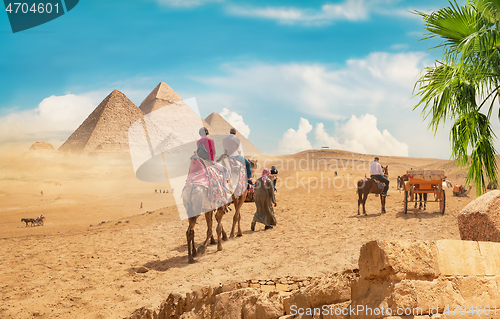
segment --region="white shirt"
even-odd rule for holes
[[[228,156],[235,156],[240,155],[244,156],[240,141],[239,140],[235,135],[231,134],[229,135],[223,139],[223,146]]]
[[[384,176],[384,172],[382,170],[381,165],[377,162],[373,162],[372,164],[371,162],[369,169],[370,167],[370,174],[373,175],[380,175]]]

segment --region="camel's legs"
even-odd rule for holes
[[[208,211],[210,212],[205,213],[205,217],[207,225],[207,235],[206,239],[203,244],[198,247],[198,253],[203,254],[205,253],[206,246],[207,246],[209,241],[212,240],[214,240],[213,235],[212,227],[213,225],[213,221],[212,217],[213,215],[213,211]]]
[[[189,218],[189,224],[188,229],[186,232],[187,241],[188,247],[188,259],[189,263],[193,263],[194,262],[194,258],[193,257],[197,256],[197,255],[194,242],[194,228],[196,224],[197,216]]]
[[[222,250],[222,243],[221,239],[222,235],[222,223],[223,211],[220,207],[219,209],[217,209],[215,217],[217,221],[217,226],[216,230],[218,239],[217,242],[217,250],[220,251]]]
[[[232,230],[230,236],[230,238],[234,238],[234,231],[237,223],[238,229],[236,236],[238,237],[242,237],[241,222],[241,217],[240,210],[243,204],[246,197],[246,190],[243,194],[234,201],[233,201],[235,208],[235,213],[233,217],[233,223]]]

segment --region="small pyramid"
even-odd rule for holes
[[[164,82],[160,82],[150,94],[144,99],[139,107],[145,114],[148,114],[155,110],[167,105],[182,101],[182,99],[169,85]]]
[[[81,154],[86,154],[94,152],[102,152],[123,153],[129,151],[128,144],[128,130],[132,123],[143,117],[144,113],[139,109],[120,91],[114,90],[105,98],[77,129],[60,147],[59,151],[69,152]]]
[[[29,151],[33,151],[40,152],[38,151],[47,152],[54,152],[55,150],[55,149],[52,144],[51,144],[47,142],[35,142],[34,145],[33,143],[29,149]]]
[[[205,120],[209,124],[211,128],[210,134],[214,135],[225,136],[230,135],[229,130],[234,127],[229,123],[220,115],[214,112],[209,115]],[[242,146],[243,152],[246,157],[252,155],[256,156],[262,154],[256,147],[241,134],[237,130],[236,136],[240,141]]]

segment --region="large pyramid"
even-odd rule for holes
[[[160,82],[150,94],[144,99],[139,108],[145,113],[145,121],[149,138],[155,151],[159,151],[181,145],[188,142],[199,139],[198,130],[203,126],[212,132],[210,125],[197,114],[192,108],[188,106],[174,90],[164,82]]]
[[[163,107],[167,105],[182,101],[182,99],[170,86],[163,82],[160,82],[150,94],[144,99],[139,107],[145,114],[149,114],[153,111]]]
[[[214,135],[221,136],[225,136],[229,135],[229,131],[233,126],[229,123],[220,115],[214,112],[209,115],[205,120],[211,128],[210,133],[213,137]],[[240,140],[245,157],[261,155],[262,153],[249,141],[242,135],[237,131],[236,137]]]
[[[62,151],[83,154],[98,152],[125,153],[129,151],[128,142],[128,130],[132,123],[143,117],[144,113],[120,91],[114,90],[107,96],[87,118],[69,138],[60,146],[59,150]]]

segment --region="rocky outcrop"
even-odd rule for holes
[[[487,193],[474,200],[462,209],[458,217],[458,223],[461,239],[464,240],[485,241],[500,242],[500,191],[496,190]]]
[[[186,319],[191,318],[208,319],[212,318],[229,319],[266,319],[277,318],[284,315],[283,300],[283,292],[275,290],[268,292],[255,288],[242,288],[238,285],[222,285],[216,288],[210,287],[205,287],[201,289],[193,291],[184,295],[173,293],[165,299],[157,310],[147,309],[143,307],[136,310],[128,319],[162,319],[181,318]]]
[[[445,315],[453,314],[453,305],[464,305],[468,309],[472,306],[500,305],[500,244],[495,243],[447,240],[437,241],[400,241],[396,242],[378,241],[369,242],[362,247],[359,260],[360,270],[360,278],[353,282],[350,307],[356,309],[356,315],[349,318],[382,318],[405,314],[418,315]]]
[[[359,270],[332,274],[321,278],[296,278],[301,285],[290,292],[279,290],[291,277],[276,278],[272,280],[254,280],[212,288],[208,287],[183,295],[171,294],[156,311],[140,308],[129,318],[134,319],[197,318],[203,319],[222,318],[338,319],[371,318],[399,319],[406,318],[411,319],[499,318],[500,312],[500,243],[451,240],[427,241],[398,241],[392,242],[380,240],[366,243],[360,250]],[[489,315],[477,316],[478,311],[488,309]],[[471,317],[471,305],[476,315]]]

